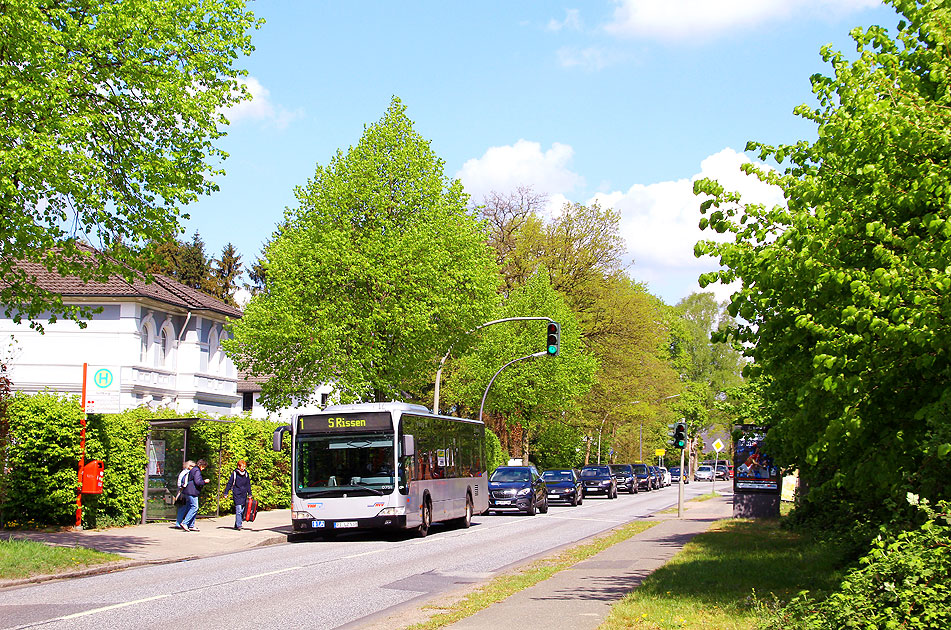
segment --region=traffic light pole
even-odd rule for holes
[[[515,321],[545,321],[554,324],[554,320],[548,317],[512,317],[510,318],[505,318],[484,323],[471,330],[466,332],[465,335],[471,334],[486,327],[496,324]],[[441,360],[436,374],[433,409],[433,413],[437,414],[439,413],[441,373],[445,363],[451,354],[454,343],[449,348],[444,356]],[[480,420],[481,418],[481,410],[480,412]]]
[[[479,416],[478,418],[481,423],[482,420],[485,400],[494,381],[499,374],[510,365],[525,360],[548,355],[547,350],[536,353],[513,360],[507,363],[498,370],[489,382],[486,388],[480,404]]]
[[[684,502],[684,481],[686,473],[684,466],[685,457],[684,452],[685,449],[680,449],[680,472],[678,488],[678,518],[683,518],[684,510],[683,504]]]

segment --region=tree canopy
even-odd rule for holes
[[[458,181],[445,177],[443,162],[413,128],[402,103],[395,97],[381,121],[367,126],[359,142],[345,152],[339,150],[327,166],[318,166],[312,179],[294,191],[299,205],[288,210],[280,229],[265,247],[261,262],[267,274],[263,289],[251,299],[243,318],[235,323],[228,349],[237,365],[253,374],[273,377],[262,387],[262,400],[269,409],[287,405],[294,399],[307,399],[318,384],[332,382],[345,397],[366,400],[415,398],[432,385],[438,359],[466,331],[485,321],[497,302],[498,270],[481,224],[466,211],[467,197]]]
[[[746,165],[747,172],[783,188],[787,206],[768,208],[743,202],[713,181],[697,181],[694,191],[705,195],[703,227],[733,237],[727,243],[699,242],[696,253],[719,256],[723,269],[705,276],[702,282],[742,280],[742,289],[733,296],[729,309],[738,320],[731,337],[746,344],[755,363],[748,372],[756,378],[771,414],[768,441],[780,461],[800,469],[801,478],[810,491],[804,507],[848,518],[847,527],[863,515],[874,523],[888,518],[887,507],[902,504],[908,490],[938,500],[949,495],[947,471],[951,452],[951,157],[951,10],[942,2],[891,1],[903,16],[894,38],[880,25],[851,31],[858,48],[854,61],[826,46],[821,52],[834,74],[812,76],[818,107],[798,106],[795,112],[818,126],[817,141],[775,146],[750,142],[748,149],[789,166],[782,172]]]
[[[226,156],[214,143],[223,135],[224,109],[249,96],[236,81],[245,72],[234,67],[235,59],[253,51],[249,33],[258,23],[241,0],[157,0],[146,2],[8,0],[0,9],[0,121],[0,300],[7,316],[17,321],[41,316],[89,317],[89,309],[63,304],[61,296],[42,290],[17,262],[41,263],[48,271],[103,280],[116,273],[128,277],[147,265],[138,253],[151,242],[163,242],[178,235],[182,206],[218,188],[211,177],[221,172],[215,163]],[[96,249],[81,248],[83,240]]]

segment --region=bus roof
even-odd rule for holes
[[[310,413],[298,414],[294,418],[309,417],[318,415],[329,414],[380,412],[390,412],[397,411],[405,413],[412,413],[438,417],[442,417],[464,422],[482,424],[479,420],[445,415],[441,414],[435,414],[429,409],[423,405],[398,401],[391,401],[387,402],[379,402],[330,405],[318,413]]]

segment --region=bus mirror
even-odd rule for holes
[[[402,451],[402,455],[405,457],[413,456],[415,453],[415,440],[413,435],[403,435]]]
[[[284,433],[291,430],[291,425],[282,425],[275,430],[273,435],[273,439],[272,450],[278,452],[282,451],[282,438]]]

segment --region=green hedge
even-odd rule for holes
[[[74,524],[82,411],[77,397],[46,392],[34,395],[18,393],[8,399],[9,434],[0,457],[6,466],[0,466],[0,525],[7,527],[69,526]],[[103,494],[84,496],[83,522],[86,527],[140,523],[143,507],[143,482],[147,459],[145,445],[150,420],[209,416],[195,413],[182,414],[167,410],[154,411],[142,408],[116,414],[90,414],[87,419],[86,460],[98,459],[104,462]],[[222,491],[238,459],[245,459],[252,474],[253,490],[263,509],[290,508],[290,461],[286,435],[284,450],[277,454],[271,450],[273,432],[279,423],[242,416],[226,418],[230,423],[198,422],[188,430],[188,457],[193,460],[206,459],[209,465],[204,474],[209,481],[200,501],[202,515],[215,514],[217,505],[215,493],[219,486],[219,444],[221,445],[220,486]],[[220,503],[222,511],[234,510],[230,497]],[[169,471],[169,475],[176,476],[178,471]]]

